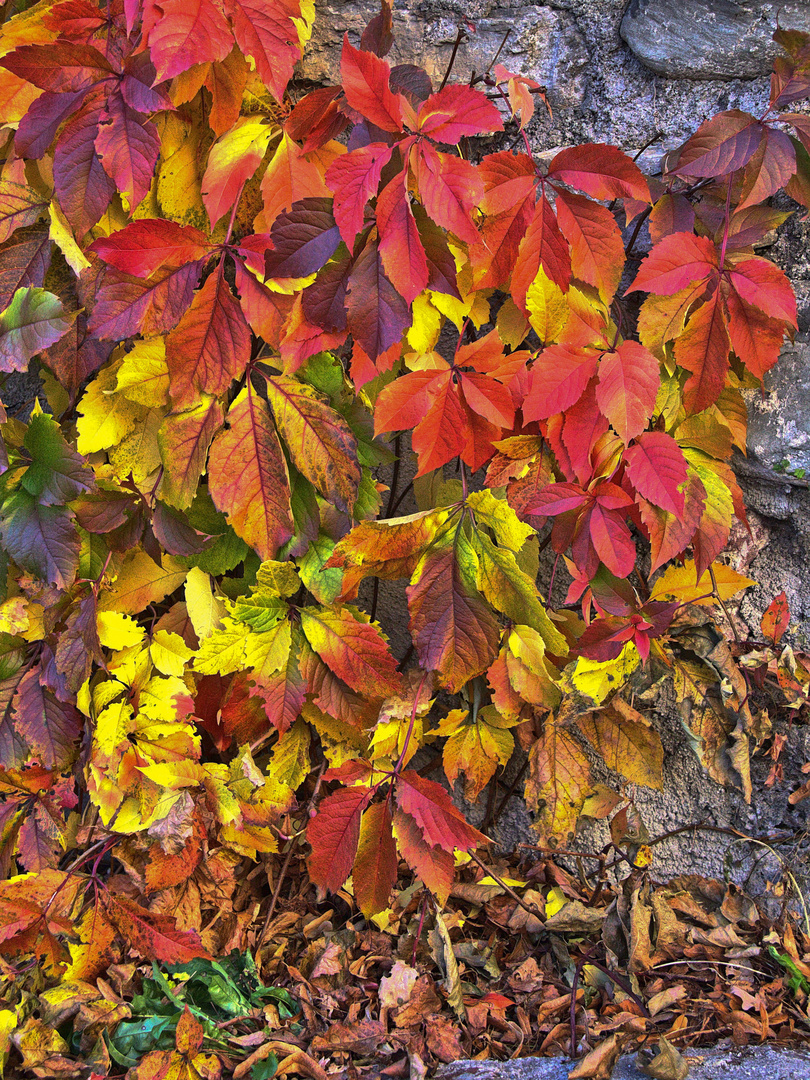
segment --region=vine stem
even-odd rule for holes
[[[429,671],[424,671],[415,695],[408,728],[401,753],[394,767],[392,777],[398,777],[403,766],[415,723],[419,702],[423,688],[429,674]]]

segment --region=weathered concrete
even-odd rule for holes
[[[685,1050],[683,1055],[689,1067],[689,1080],[810,1080],[810,1053],[801,1049],[779,1049],[757,1046],[750,1047]],[[569,1060],[557,1058],[524,1058],[507,1062],[461,1061],[442,1066],[436,1074],[436,1080],[567,1080],[574,1063]],[[647,1075],[638,1068],[635,1057],[626,1056],[619,1059],[611,1080],[642,1080]]]

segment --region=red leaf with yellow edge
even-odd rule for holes
[[[772,601],[764,613],[761,620],[761,630],[764,636],[776,646],[789,626],[791,614],[786,594],[783,590]]]
[[[307,20],[303,13],[301,0],[224,0],[224,8],[231,20],[235,38],[243,54],[252,58],[259,76],[264,84],[269,87],[278,102],[283,100],[287,84],[292,76],[294,66],[301,56],[299,40],[299,23]]]
[[[404,171],[395,177],[380,193],[377,200],[376,216],[379,233],[379,252],[386,275],[397,292],[410,304],[426,288],[429,278],[427,259],[411,207],[407,189],[407,175]]]
[[[780,319],[796,329],[797,322],[796,298],[792,286],[782,270],[774,264],[761,257],[754,257],[735,264],[728,272],[729,282],[743,300],[758,308],[771,318]]]
[[[231,405],[228,415],[228,427],[217,436],[211,449],[208,469],[210,493],[217,509],[227,514],[235,532],[257,550],[262,559],[273,559],[279,548],[291,538],[294,530],[289,503],[290,491],[286,461],[265,403],[248,384]]]
[[[196,263],[207,255],[212,246],[204,234],[195,228],[179,225],[172,221],[164,219],[143,219],[134,222],[109,236],[97,239],[90,245],[89,250],[95,253],[106,263],[123,273],[146,279],[162,270],[180,268],[190,263]]]
[[[209,152],[207,165],[201,184],[202,197],[212,229],[223,216],[233,210],[244,185],[254,174],[264,158],[273,130],[271,126],[265,124],[261,116],[246,116],[238,119],[232,128],[215,141]],[[301,192],[296,198],[302,198],[305,193]]]
[[[498,109],[487,98],[485,94],[469,86],[461,85],[449,85],[431,95],[420,107],[417,118],[419,133],[441,143],[457,144],[463,138],[503,130],[503,123]]]
[[[396,885],[398,867],[397,850],[392,833],[392,821],[388,800],[370,805],[363,815],[360,828],[359,843],[353,869],[354,894],[362,912],[368,918],[386,909],[392,888]]]
[[[616,147],[608,144],[586,144],[566,148],[558,153],[549,164],[548,179],[558,180],[598,200],[609,200],[617,198],[629,199],[649,203],[650,199],[647,182],[635,162]]]
[[[561,343],[549,346],[539,354],[532,367],[530,388],[523,404],[523,414],[526,421],[541,420],[567,410],[579,400],[597,369],[599,354],[591,349]]]
[[[449,544],[436,550],[430,550],[422,559],[407,590],[410,618],[409,627],[422,669],[437,671],[444,686],[455,694],[464,684],[487,669],[497,653],[498,627],[492,613],[473,585],[475,578],[474,567],[459,567],[454,546]]]
[[[170,379],[170,394],[175,408],[188,408],[197,403],[201,393],[220,395],[228,389],[233,380],[242,376],[250,356],[251,334],[241,307],[225,278],[223,260],[215,271],[210,274],[176,327],[166,338],[166,358]]]
[[[343,512],[350,511],[357,497],[360,480],[360,467],[357,460],[357,440],[343,417],[328,405],[312,387],[287,376],[277,376],[267,379],[268,400],[278,428],[284,439],[296,468],[312,483],[325,498],[331,500]]]
[[[118,932],[129,944],[132,949],[145,959],[156,960],[165,964],[183,964],[195,958],[212,959],[204,948],[196,931],[178,929],[174,917],[149,911],[122,894],[104,890],[99,895],[106,916]]]
[[[310,880],[320,888],[335,892],[344,884],[352,870],[357,852],[360,835],[361,817],[372,794],[372,789],[362,786],[341,789],[323,799],[319,805],[317,814],[309,821],[306,833],[307,840],[312,849],[307,861]]]
[[[351,252],[358,233],[362,230],[364,222],[364,210],[368,201],[377,191],[382,171],[393,153],[393,147],[382,143],[372,143],[353,150],[349,153],[337,158],[328,169],[325,179],[330,189],[334,192],[333,213],[343,239]]]
[[[483,195],[483,180],[473,165],[465,160],[435,150],[430,144],[424,142],[417,144],[411,155],[411,165],[415,171],[420,197],[427,213],[434,222],[468,243],[474,244],[480,238],[471,218],[472,211]]]
[[[714,403],[722,392],[729,367],[730,341],[720,290],[716,289],[712,297],[692,314],[685,329],[675,341],[674,354],[678,364],[692,373],[684,386],[683,399],[687,413],[699,413]]]
[[[433,847],[439,847],[449,852],[455,850],[468,851],[488,842],[487,837],[469,824],[453,803],[451,797],[443,787],[411,770],[404,770],[395,781],[396,799],[401,809],[412,817],[421,830],[427,844]]]
[[[599,380],[596,390],[596,398],[600,409],[610,422],[622,440],[627,443],[643,431],[653,413],[660,381],[659,361],[641,345],[628,339],[618,346],[615,351],[606,353],[599,362]]]
[[[664,237],[647,255],[627,292],[642,290],[659,295],[673,295],[692,283],[707,280],[716,272],[718,265],[718,254],[714,244],[709,238],[697,236],[690,232],[677,232]]]
[[[348,104],[385,132],[399,132],[403,129],[401,96],[391,91],[389,84],[390,68],[387,62],[372,53],[355,49],[345,34],[341,59],[341,80]]]
[[[611,213],[604,207],[580,195],[559,191],[556,200],[557,216],[560,230],[570,244],[572,275],[598,289],[601,298],[606,305],[611,302],[618,287],[625,261],[624,247],[620,230]]]
[[[336,607],[331,609],[306,606],[300,612],[302,629],[310,645],[332,672],[357,692],[371,698],[382,698],[399,690],[400,678],[395,660],[391,654],[385,639],[375,624],[363,621],[348,607]]]
[[[160,0],[159,7],[156,0],[150,0],[144,5],[143,24],[151,59],[155,67],[158,82],[170,79],[197,64],[224,60],[233,48],[233,36],[222,9],[212,0]]]
[[[682,513],[684,508],[683,488],[687,478],[687,465],[682,450],[671,436],[660,431],[641,434],[634,444],[625,451],[624,458],[627,477],[640,495],[668,512],[678,515]]]
[[[419,826],[411,816],[395,806],[393,817],[393,827],[399,849],[404,859],[430,892],[435,896],[439,904],[445,904],[453,882],[455,870],[453,854],[441,847],[428,844]]]

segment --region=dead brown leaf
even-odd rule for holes
[[[619,1034],[613,1034],[593,1048],[569,1073],[569,1080],[610,1080],[616,1063],[620,1055],[625,1039]]]

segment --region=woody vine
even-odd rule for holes
[[[0,619],[0,906],[11,918],[0,952],[20,977],[40,963],[44,979],[94,980],[125,950],[170,964],[218,952],[220,928],[178,928],[170,907],[149,908],[157,890],[183,891],[200,869],[224,881],[244,859],[261,860],[306,842],[310,879],[324,891],[351,887],[364,916],[382,913],[399,875],[412,872],[441,906],[448,898],[456,859],[486,844],[441,786],[411,763],[426,744],[440,749],[446,778],[474,801],[520,746],[528,755],[526,792],[542,843],[565,841],[593,788],[584,738],[631,782],[660,786],[661,739],[622,697],[621,686],[642,664],[660,663],[692,694],[700,665],[685,670],[672,646],[695,604],[725,600],[750,583],[719,560],[744,501],[728,460],[746,445],[745,388],[758,386],[796,326],[795,296],[783,272],[754,249],[788,215],[769,204],[779,191],[810,207],[810,117],[789,109],[810,95],[810,37],[781,30],[768,112],[759,118],[733,109],[707,120],[648,177],[617,147],[587,144],[562,150],[541,168],[525,135],[541,88],[496,64],[472,85],[433,85],[420,67],[388,65],[393,23],[388,0],[356,45],[343,41],[340,84],[302,94],[290,81],[315,17],[311,0],[44,1],[15,7],[0,31],[0,112],[6,126],[0,189],[0,371],[38,370],[43,391],[29,418],[3,416],[0,524],[5,573]],[[379,581],[405,580],[411,649],[394,657],[375,617]],[[537,583],[541,542],[572,576],[565,604],[549,607],[550,582]],[[415,456],[417,512],[395,516],[401,493],[381,480]],[[734,752],[735,782],[748,796],[747,738]],[[110,858],[128,869],[133,885],[121,891],[104,879]],[[487,139],[506,129],[523,148],[486,152]],[[746,715],[745,681],[721,707]]]

